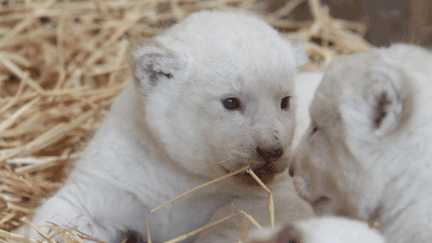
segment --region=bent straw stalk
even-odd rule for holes
[[[274,227],[275,225],[274,212],[274,205],[273,196],[271,192],[267,187],[258,177],[252,170],[248,169],[247,171],[260,185],[269,195],[269,209],[270,213],[271,227]]]
[[[147,235],[147,243],[152,243],[151,236],[151,234],[148,220],[147,219],[145,220]]]
[[[228,178],[245,171],[249,169],[249,166],[247,166],[243,168],[235,171],[216,179],[209,182],[205,183],[186,192],[170,200],[163,204],[162,204],[151,210],[152,213],[161,208],[183,197],[198,190]]]

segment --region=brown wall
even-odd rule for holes
[[[361,21],[367,24],[368,28],[365,38],[371,43],[377,46],[383,46],[398,42],[407,42],[419,44],[426,46],[432,46],[432,0],[322,0],[321,2],[330,7],[330,13],[333,17],[351,20]],[[293,18],[300,20],[310,19],[311,17],[307,1],[306,1],[294,10],[293,14]],[[268,1],[269,5],[269,10],[272,11],[284,5],[288,0],[277,0],[275,1]]]

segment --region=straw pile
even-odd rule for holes
[[[267,22],[289,37],[294,37],[308,41],[307,50],[313,61],[306,65],[306,69],[323,69],[329,61],[346,54],[365,50],[371,47],[362,37],[366,30],[363,24],[332,18],[328,13],[328,9],[317,0],[306,1],[312,12],[313,20],[299,22],[290,18],[290,12],[307,0],[291,0],[283,7],[274,12],[265,12],[265,0],[145,0],[141,1],[123,0],[113,1],[95,0],[1,0],[0,5],[0,238],[8,236],[6,232],[18,226],[22,217],[30,217],[37,201],[47,197],[61,187],[65,172],[65,168],[80,157],[83,148],[98,127],[116,95],[125,87],[131,76],[128,61],[128,48],[142,37],[149,37],[159,34],[192,12],[202,9],[252,9],[259,12]]]

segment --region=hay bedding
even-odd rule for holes
[[[276,11],[269,13],[265,11],[266,0],[156,0],[140,1],[122,0],[116,1],[88,0],[0,0],[0,242],[7,238],[20,242],[26,242],[23,238],[7,232],[20,225],[22,217],[30,217],[37,201],[52,195],[62,184],[66,169],[80,157],[82,150],[108,111],[115,96],[125,87],[131,76],[128,61],[128,48],[143,36],[148,37],[157,35],[192,12],[202,9],[252,9],[259,12],[267,22],[289,37],[294,37],[308,41],[307,50],[313,61],[306,65],[305,69],[323,69],[329,61],[346,54],[369,49],[370,45],[362,39],[366,27],[362,24],[331,18],[326,7],[317,0],[292,0]],[[51,225],[50,229],[64,235],[66,242],[80,242],[88,237],[68,227]],[[304,2],[309,5],[314,19],[298,22],[289,17],[290,12]],[[243,238],[248,223],[259,224],[240,211],[248,220],[241,224]],[[46,230],[34,227],[47,238]]]

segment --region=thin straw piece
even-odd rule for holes
[[[17,212],[13,212],[8,214],[7,215],[0,219],[0,225],[2,225],[6,222],[13,218],[17,215]]]
[[[249,166],[247,166],[243,168],[235,171],[216,179],[209,182],[205,183],[186,192],[170,200],[163,204],[162,204],[151,210],[152,213],[161,208],[183,197],[187,195],[200,189],[215,183],[221,181],[225,179],[233,176],[240,173],[248,170],[249,168]]]
[[[281,8],[270,14],[266,16],[266,19],[271,23],[275,20],[280,18],[280,17],[289,15],[298,5],[305,1],[306,0],[293,0],[289,1]]]
[[[145,220],[147,235],[147,243],[152,243],[151,237],[151,233],[148,220],[146,218]]]
[[[39,97],[36,98],[20,108],[11,116],[7,119],[0,123],[0,133],[7,129],[10,126],[22,115],[30,109],[34,105],[38,102],[39,102],[41,98]]]
[[[241,210],[238,211],[242,214],[243,214],[244,217],[250,221],[248,222],[251,222],[257,229],[261,230],[263,227],[249,214],[248,214],[245,212]]]
[[[29,241],[30,240],[30,242],[37,243],[37,241],[33,239],[30,239],[28,237],[23,236],[9,232],[5,231],[0,229],[0,238],[2,238],[12,240],[17,242],[28,243]]]
[[[271,227],[273,227],[275,226],[274,211],[274,204],[273,197],[271,192],[259,178],[251,169],[248,169],[247,172],[259,183],[262,188],[264,188],[269,195],[269,209],[270,213]]]
[[[20,206],[17,205],[10,202],[7,202],[7,208],[13,210],[19,211],[22,212],[29,214],[33,211],[31,209]]]
[[[26,67],[29,67],[33,64],[30,61],[23,57],[14,53],[6,52],[1,52],[0,54],[4,56],[10,60],[22,65]]]
[[[78,159],[81,155],[81,153],[77,153],[69,156],[66,154],[63,155],[55,158],[51,158],[40,160],[38,163],[32,164],[22,167],[15,169],[15,173],[19,175],[26,173],[29,173],[42,170],[51,166],[56,163],[54,162],[63,161],[69,159]]]
[[[58,243],[53,239],[51,238],[37,226],[31,222],[31,221],[24,217],[20,220],[26,223],[35,230],[44,238],[51,243]]]
[[[311,12],[314,18],[319,18],[320,14],[320,10],[321,4],[319,0],[308,0],[308,3],[311,10]]]
[[[240,227],[240,238],[243,242],[245,240],[248,226],[248,223],[244,218]]]
[[[46,132],[24,146],[10,151],[4,155],[0,153],[0,165],[6,161],[6,160],[15,156],[20,155],[24,156],[40,149],[48,146],[56,142],[61,139],[63,135],[75,128],[81,124],[96,113],[96,110],[91,110],[78,117],[74,120],[68,124],[61,123]]]
[[[24,71],[22,71],[19,67],[4,56],[0,54],[0,63],[1,63],[8,69],[16,75],[23,80],[24,78],[25,80],[27,76],[26,76]],[[35,89],[37,92],[42,93],[44,92],[44,89],[36,82],[30,78],[27,78],[27,81],[28,85]]]

